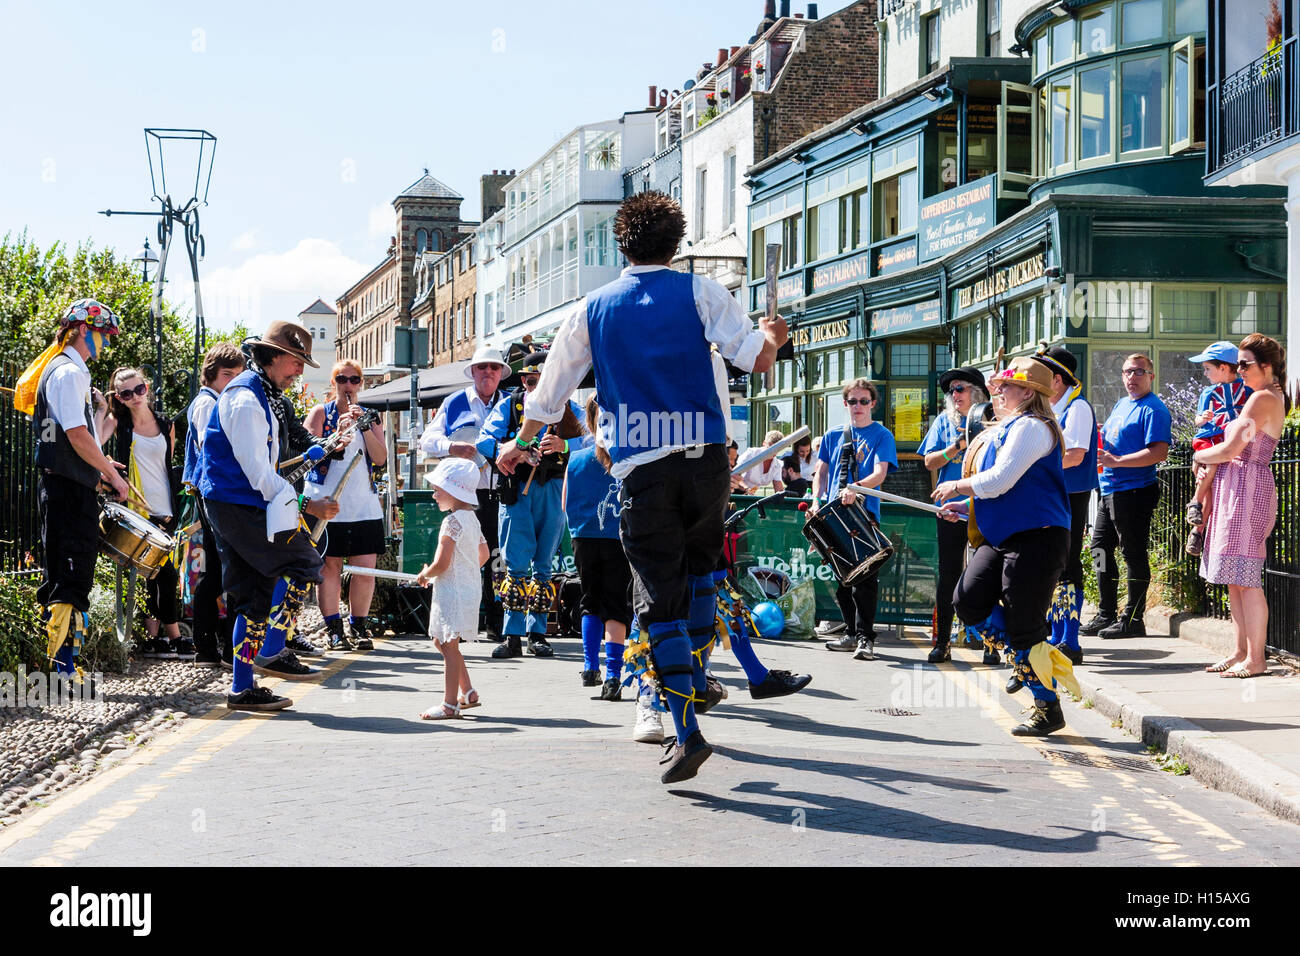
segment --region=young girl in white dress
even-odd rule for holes
[[[481,590],[480,569],[490,556],[490,550],[483,536],[474,508],[477,503],[478,470],[470,460],[446,457],[435,468],[432,480],[435,500],[441,510],[447,513],[440,528],[438,545],[433,561],[418,574],[419,584],[433,586],[428,632],[443,656],[445,683],[444,700],[420,714],[421,719],[432,720],[458,719],[462,710],[479,706],[479,695],[472,687],[465,662],[459,648],[460,639],[472,640],[476,636]]]

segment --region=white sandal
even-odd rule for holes
[[[465,693],[458,696],[458,709],[462,711],[468,709],[479,707],[481,704],[481,697],[475,689],[471,688]],[[469,699],[471,695],[475,698],[471,702]]]
[[[422,720],[442,720],[459,719],[461,716],[459,705],[453,705],[449,704],[444,701],[433,708],[428,709],[419,715]]]

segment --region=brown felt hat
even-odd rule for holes
[[[285,320],[276,320],[271,322],[266,331],[260,339],[254,340],[252,344],[258,344],[278,350],[301,360],[306,364],[314,368],[321,367],[311,357],[312,337],[306,328],[296,323]]]

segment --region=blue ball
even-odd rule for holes
[[[751,614],[759,634],[763,638],[775,638],[781,635],[785,626],[784,614],[778,605],[771,602],[761,602],[753,608]]]

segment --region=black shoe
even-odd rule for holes
[[[220,654],[213,654],[199,653],[194,659],[195,666],[214,667],[220,667],[223,662]]]
[[[1024,685],[1018,675],[1013,674],[1008,680],[1005,686],[1005,692],[1008,694],[1014,694],[1021,690]]]
[[[536,657],[543,658],[552,658],[555,652],[545,637],[537,637],[529,636],[527,644],[527,650]]]
[[[615,678],[612,677],[605,680],[602,686],[601,692],[598,699],[613,702],[621,701],[621,693],[622,687],[620,682]]]
[[[859,636],[845,632],[839,638],[825,642],[825,647],[829,650],[833,651],[856,652],[859,641]]]
[[[492,659],[508,659],[514,657],[522,656],[521,641],[519,636],[512,636],[505,637],[493,651],[491,655]]]
[[[268,676],[277,676],[292,680],[303,680],[314,676],[315,672],[312,668],[301,663],[293,652],[286,648],[273,658],[265,658],[260,655],[254,660],[253,668],[255,672]]]
[[[601,683],[600,672],[597,670],[585,670],[580,672],[582,686],[587,687],[599,686]]]
[[[997,666],[1002,663],[1001,657],[996,649],[985,648],[983,654],[982,663],[986,665]]]
[[[235,695],[227,695],[227,708],[233,710],[258,711],[275,711],[287,708],[293,703],[290,699],[278,696],[266,689],[259,686],[255,686]]]
[[[295,634],[292,638],[286,642],[286,647],[298,655],[319,657],[323,653],[321,648],[309,641],[299,635]]]
[[[1045,736],[1055,731],[1065,727],[1065,721],[1059,701],[1048,703],[1035,701],[1034,712],[1027,721],[1013,728],[1012,734],[1016,736]]]
[[[374,644],[370,632],[368,623],[353,624],[353,640],[357,650],[374,650]]]
[[[175,657],[167,641],[157,638],[148,638],[140,644],[139,649],[142,657],[150,659],[166,659]]]
[[[722,683],[712,676],[706,676],[706,683],[704,695],[704,700],[695,702],[695,714],[700,715],[705,714],[723,700],[726,696]]]
[[[946,641],[942,643],[936,643],[932,648],[927,659],[928,663],[935,664],[951,661],[950,643]]]
[[[1097,636],[1103,639],[1114,639],[1134,637],[1146,635],[1145,626],[1140,617],[1130,617],[1126,615],[1119,620],[1098,632]]]
[[[857,643],[853,657],[856,660],[875,660],[874,645],[875,647],[875,638],[874,633],[866,636],[860,637]]]
[[[764,680],[758,684],[749,683],[749,692],[752,699],[763,699],[788,695],[796,693],[809,684],[811,680],[811,675],[796,675],[789,671],[783,670],[770,670]]]
[[[345,633],[342,619],[337,619],[326,623],[326,627],[328,634],[328,647],[329,651],[350,652],[356,648]]]
[[[1078,649],[1073,650],[1064,648],[1057,648],[1068,657],[1071,662],[1072,666],[1079,666],[1083,663],[1084,657],[1082,650]]]
[[[684,744],[668,743],[665,749],[665,756],[661,763],[667,763],[667,768],[661,776],[661,782],[665,784],[680,782],[695,777],[700,766],[713,752],[712,748],[703,737],[700,731],[696,730],[686,740]]]
[[[175,640],[173,644],[177,659],[187,661],[192,661],[196,659],[197,652],[193,641],[188,638],[182,637]]]
[[[1080,626],[1079,633],[1084,635],[1095,636],[1103,629],[1110,626],[1116,622],[1116,617],[1112,614],[1108,614],[1100,612],[1090,620]]]

